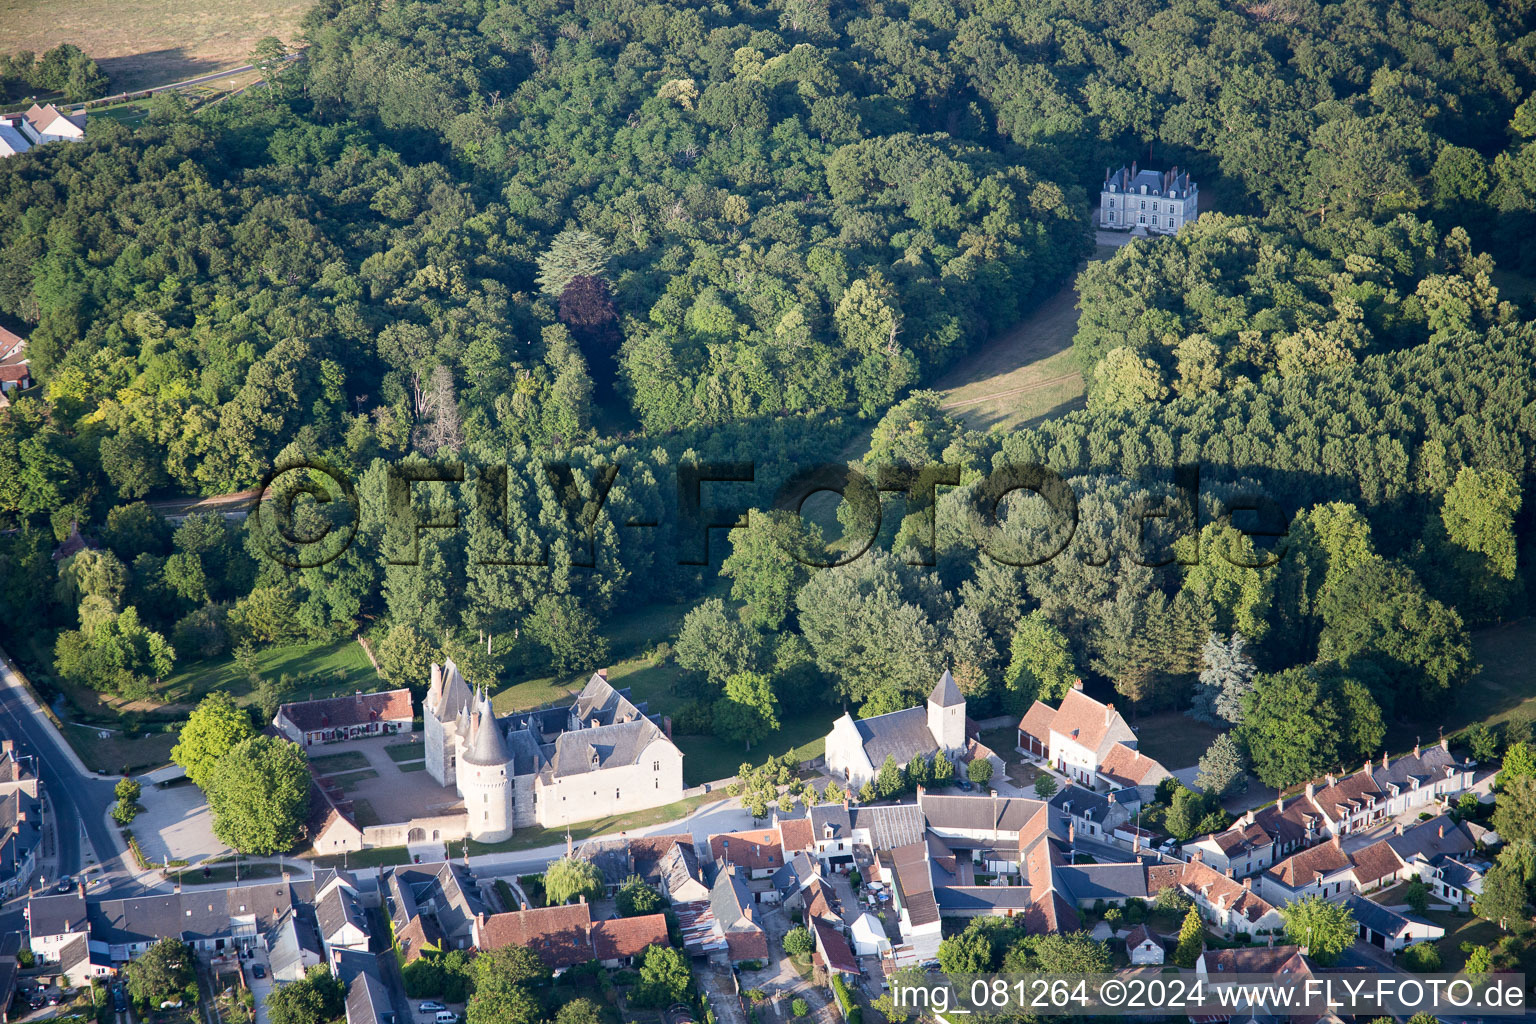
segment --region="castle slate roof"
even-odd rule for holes
[[[455,663],[450,659],[442,666],[433,665],[433,674],[439,683],[429,689],[427,702],[438,719],[445,722],[454,720],[469,709],[473,699],[469,686]]]
[[[561,733],[553,745],[553,756],[548,770],[556,777],[566,777],[598,770],[637,763],[646,748],[658,737],[663,735],[658,727],[647,718],[642,717],[636,720]]]
[[[505,765],[511,757],[488,696],[482,695],[477,703],[472,720],[471,732],[467,748],[462,755],[462,761],[479,766]]]

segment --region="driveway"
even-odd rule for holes
[[[697,969],[696,978],[704,992],[708,995],[710,1008],[714,1013],[717,1024],[748,1024],[737,996],[729,967],[713,964],[707,964]]]

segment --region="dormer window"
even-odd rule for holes
[[[1145,195],[1147,192],[1147,186],[1143,184],[1140,188],[1141,194]]]

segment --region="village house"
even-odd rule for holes
[[[1055,709],[1037,700],[1021,720],[1018,731],[1018,750],[1025,755],[1041,761],[1089,789],[1153,787],[1170,775],[1159,763],[1137,751],[1138,740],[1133,730],[1111,704],[1102,703],[1086,695],[1079,680]]]
[[[530,949],[557,975],[574,966],[595,960],[607,968],[629,965],[652,945],[667,946],[669,941],[665,914],[657,914],[593,922],[590,907],[583,898],[580,903],[477,916],[473,926],[474,947],[485,952],[513,945]]]
[[[1166,950],[1161,940],[1144,924],[1139,924],[1126,937],[1125,942],[1127,954],[1132,966],[1160,966],[1165,962]]]
[[[1272,806],[1245,813],[1223,832],[1199,837],[1184,844],[1185,851],[1199,850],[1211,866],[1241,876],[1258,873],[1326,839],[1350,834],[1398,816],[1445,805],[1473,784],[1473,765],[1458,761],[1450,754],[1448,742],[1444,740],[1428,748],[1415,747],[1412,753],[1363,765],[1361,770],[1343,778],[1333,776],[1307,783],[1303,794],[1290,799],[1281,798]]]
[[[1147,891],[1150,898],[1166,887],[1176,886],[1192,899],[1201,916],[1213,930],[1228,938],[1241,934],[1276,933],[1283,928],[1283,920],[1277,908],[1253,890],[1251,879],[1237,880],[1203,863],[1202,856],[1197,852],[1189,863],[1160,864],[1147,867]]]
[[[752,895],[745,885],[743,877],[734,864],[726,863],[721,865],[711,892],[709,906],[716,927],[724,940],[723,958],[735,966],[748,962],[768,960],[768,941],[767,934],[757,916]]]
[[[485,911],[469,869],[447,862],[433,864],[414,864],[390,869],[383,881],[383,906],[390,918],[395,939],[407,961],[417,959],[429,945],[445,949],[467,949],[474,945],[473,931],[475,919]]]
[[[1444,938],[1445,928],[1431,922],[1416,920],[1365,898],[1352,895],[1344,901],[1356,923],[1360,940],[1392,953],[1396,953],[1411,945]]]
[[[89,902],[87,912],[92,943],[100,943],[115,964],[136,958],[163,938],[176,937],[188,943],[202,957],[253,950],[293,906],[294,898],[287,881],[272,881],[232,888],[208,889]]]
[[[32,758],[18,758],[12,740],[0,740],[0,898],[10,898],[21,893],[36,870],[39,852],[42,846],[43,809]]]
[[[1403,878],[1419,878],[1428,886],[1435,897],[1460,909],[1467,909],[1481,892],[1483,879],[1492,864],[1479,853],[1466,823],[1456,823],[1447,814],[1406,827],[1400,825],[1395,832],[1383,840],[1401,859],[1404,865],[1399,876]]]
[[[320,744],[373,736],[385,736],[412,731],[414,715],[410,689],[402,688],[394,690],[347,695],[324,699],[282,704],[271,723],[279,733],[304,748]]]

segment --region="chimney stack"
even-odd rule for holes
[[[1438,837],[1443,839],[1445,835],[1445,828],[1444,824],[1440,824],[1438,828]]]
[[[1383,770],[1389,769],[1389,757],[1386,751],[1384,751],[1382,757],[1382,766]]]
[[[609,669],[605,667],[597,670],[597,675],[605,682],[607,682],[609,677]]]
[[[1448,752],[1449,748],[1449,743],[1448,738],[1442,735],[1440,739],[1440,745],[1442,750]]]
[[[525,911],[529,909],[526,901],[520,901],[520,910]]]
[[[1073,689],[1078,691],[1082,691],[1083,685],[1081,678],[1075,678],[1073,682]]]
[[[1112,723],[1114,712],[1114,707],[1113,703],[1107,703],[1105,707],[1105,722],[1106,726]]]
[[[1242,879],[1242,885],[1245,890],[1251,890],[1252,886],[1252,877],[1246,877]]]
[[[1417,759],[1420,755],[1420,745],[1416,737],[1416,742],[1413,751],[1413,756]]]
[[[587,902],[587,898],[585,893],[581,893],[579,896],[579,903],[584,906]]]
[[[1197,848],[1191,855],[1190,863],[1203,863],[1203,851]]]
[[[1284,812],[1284,798],[1283,793],[1277,793],[1276,806],[1277,812]]]
[[[1315,797],[1315,786],[1313,782],[1309,780],[1306,785],[1305,790],[1305,795],[1309,800]]]

